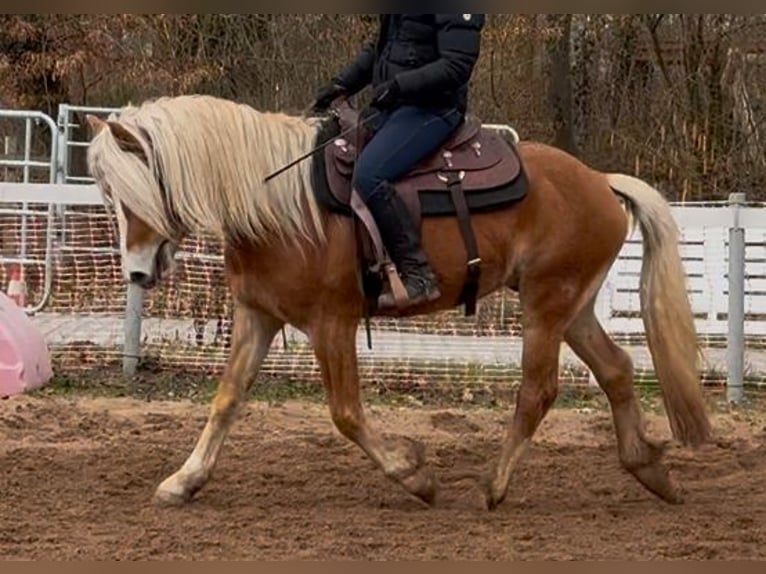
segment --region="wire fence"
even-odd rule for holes
[[[615,14],[537,15],[491,14],[484,32],[481,55],[471,86],[471,111],[488,123],[512,124],[524,139],[536,139],[565,147],[598,169],[633,173],[653,183],[678,205],[703,206],[742,191],[755,207],[766,199],[766,150],[764,144],[766,65],[763,15],[619,15]],[[16,26],[26,15],[2,15],[0,45],[18,45],[14,34],[51,39],[34,58],[13,60],[11,51],[0,63],[3,99],[20,107],[36,105],[55,117],[55,107],[28,91],[41,70],[55,70],[47,95],[58,94],[59,100],[118,106],[156,96],[192,92],[226,96],[262,109],[299,112],[310,102],[317,88],[354,57],[362,43],[376,32],[372,15],[307,14],[179,15],[42,15]],[[8,286],[13,263],[23,258],[28,302],[45,301],[44,311],[35,317],[49,337],[60,369],[96,368],[121,361],[125,291],[119,269],[115,224],[99,206],[61,206],[52,225],[47,206],[0,203],[0,287]],[[519,372],[521,318],[516,296],[502,292],[483,301],[477,317],[464,318],[459,310],[411,320],[375,320],[372,352],[366,349],[363,334],[359,344],[363,380],[415,388],[447,381],[449,387],[516,384]],[[223,281],[221,248],[213,238],[198,237],[187,240],[177,275],[146,298],[143,349],[147,362],[193,370],[219,371],[226,359],[232,305]],[[0,119],[1,168],[3,182],[50,181],[51,173],[28,166],[58,158],[54,180],[60,183],[88,182],[84,156],[88,136],[83,115],[89,110],[104,114],[111,109],[64,105],[58,108],[56,137],[46,136],[49,126]],[[302,379],[319,380],[311,351],[299,334],[290,331],[276,342],[264,372]],[[715,385],[726,380],[726,333],[701,335],[707,358],[705,380]],[[640,331],[615,333],[636,359],[639,380],[652,385],[653,374]],[[757,236],[748,246],[748,284],[757,299],[759,281],[766,280],[766,248]],[[764,341],[751,334],[747,339],[747,380],[754,385],[765,384]],[[564,350],[562,378],[577,383],[588,383],[588,372]],[[724,245],[718,255],[708,255],[707,266],[726,266]],[[756,320],[766,315],[757,306],[749,315]],[[37,62],[36,70],[26,70],[25,61]],[[34,53],[35,43],[23,44]]]
[[[517,296],[507,291],[483,300],[476,317],[465,317],[460,309],[417,318],[373,320],[372,350],[368,349],[365,332],[360,328],[358,342],[361,376],[365,384],[414,392],[438,389],[455,394],[485,392],[498,387],[512,388],[519,383],[522,323]],[[115,220],[101,207],[66,207],[66,232],[55,245],[52,260],[52,285],[45,309],[34,317],[49,341],[58,368],[64,372],[120,365],[123,355],[126,290],[121,273]],[[224,280],[221,245],[213,238],[198,237],[187,239],[181,248],[178,270],[165,284],[145,296],[141,345],[142,364],[193,372],[220,373],[227,358],[231,330],[232,302]],[[319,372],[306,337],[289,328],[276,341],[262,372],[288,380],[319,382]],[[720,331],[709,331],[699,336],[707,359],[703,377],[708,385],[726,384],[726,321]],[[747,273],[755,303],[748,303],[749,317],[766,321],[766,307],[766,294],[757,290],[766,280],[766,242],[753,242]],[[637,365],[637,382],[653,386],[655,380],[640,321],[638,325],[614,334],[628,349]],[[766,337],[748,334],[746,383],[758,387],[766,385]],[[45,215],[28,219],[27,233],[30,256],[43,255],[48,234]],[[566,384],[588,384],[590,374],[565,346],[562,352],[562,381]],[[25,275],[29,299],[37,299],[45,286],[43,267],[29,266]],[[5,216],[6,246],[20,240],[20,217]],[[724,248],[717,259],[704,262],[711,269],[726,268]],[[12,265],[1,265],[0,283],[7,286]]]

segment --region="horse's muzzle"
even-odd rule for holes
[[[157,282],[155,277],[146,273],[142,272],[131,272],[129,279],[131,283],[137,285],[142,288],[147,290],[155,287]]]

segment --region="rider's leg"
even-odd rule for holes
[[[410,305],[439,298],[438,283],[420,243],[420,234],[409,217],[406,207],[393,190],[392,183],[402,176],[417,163],[435,151],[454,131],[463,118],[457,111],[441,116],[419,108],[407,106],[395,111],[362,150],[356,165],[354,184],[376,221],[385,247],[401,276],[410,299]],[[393,296],[387,292],[380,296],[379,306],[385,308],[394,306]]]

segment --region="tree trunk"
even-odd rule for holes
[[[550,14],[547,19],[551,28],[557,30],[558,34],[549,42],[548,49],[551,62],[551,75],[549,87],[549,100],[554,130],[554,146],[576,155],[577,149],[573,122],[572,103],[571,46],[572,14]]]

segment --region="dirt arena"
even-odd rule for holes
[[[375,421],[396,433],[406,433],[427,442],[429,458],[444,483],[440,507],[427,510],[386,479],[363,456],[336,433],[322,404],[295,401],[275,406],[253,401],[231,435],[214,479],[191,506],[181,510],[156,509],[150,502],[154,487],[185,460],[205,420],[206,406],[189,402],[149,402],[132,399],[25,397],[0,403],[0,559],[474,559],[497,560],[560,559],[765,559],[766,551],[766,418],[755,415],[716,414],[719,443],[698,453],[672,449],[668,456],[676,477],[685,487],[688,501],[683,507],[667,507],[651,497],[618,467],[610,416],[602,410],[557,409],[551,413],[515,478],[509,499],[495,514],[485,511],[477,488],[454,477],[481,468],[496,456],[504,414],[498,410],[410,409],[377,406],[370,411]],[[668,436],[665,420],[652,414],[649,424],[654,436]]]

